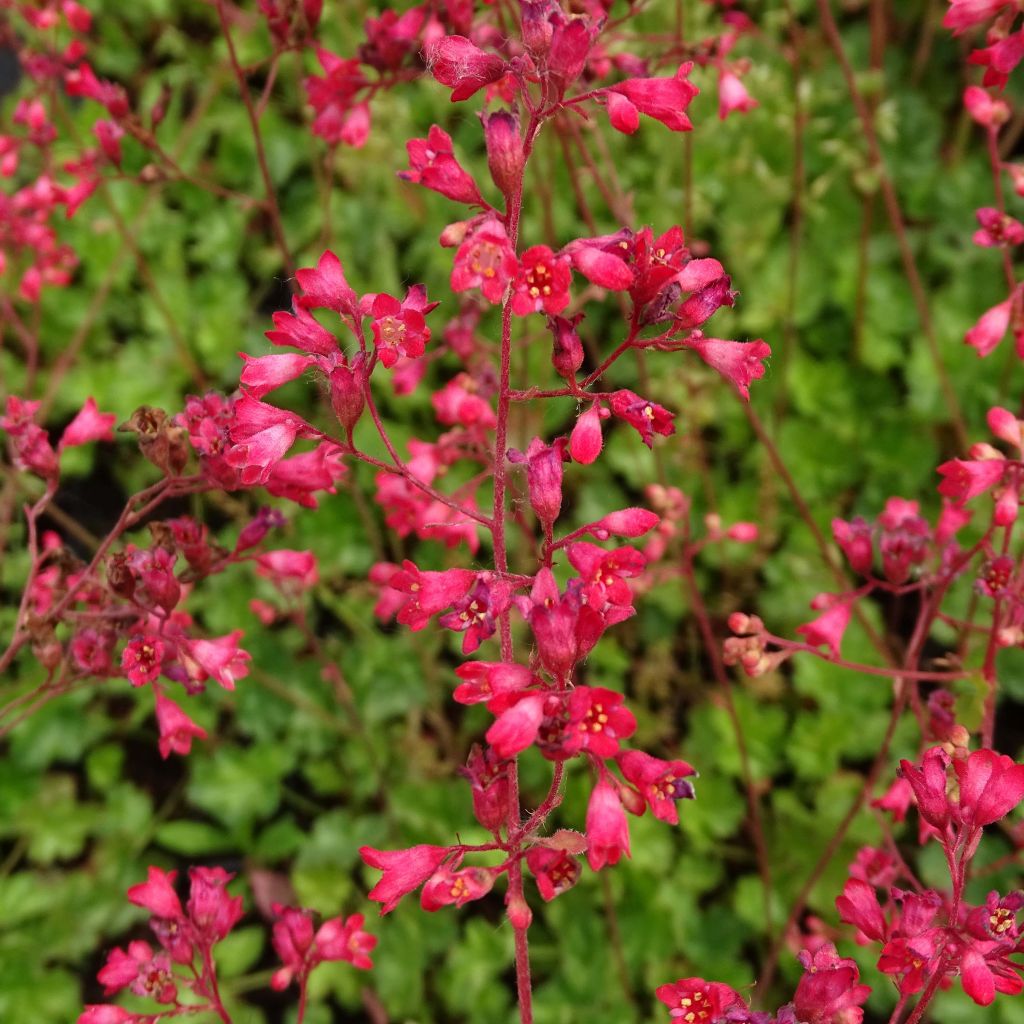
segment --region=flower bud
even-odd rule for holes
[[[509,899],[507,906],[507,915],[513,927],[517,930],[524,930],[529,928],[532,922],[532,911],[524,899],[520,895]]]
[[[570,383],[574,382],[576,373],[582,365],[584,358],[583,347],[575,326],[583,319],[584,314],[580,313],[571,318],[556,316],[548,318],[548,327],[553,336],[552,363],[557,373]]]
[[[364,363],[361,354],[354,357],[351,366],[340,364],[331,371],[330,378],[331,394],[331,405],[339,421],[349,435],[362,414],[365,402],[364,392],[365,376]]]
[[[481,116],[484,128],[488,165],[493,180],[507,200],[521,188],[525,158],[518,115],[508,111],[500,110]]]

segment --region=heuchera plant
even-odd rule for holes
[[[630,225],[546,244],[521,236],[525,176],[539,136],[605,117],[616,132],[689,131],[695,62],[716,69],[721,119],[754,108],[734,46],[754,25],[736,10],[723,11],[723,32],[667,66],[608,45],[620,24],[601,0],[564,7],[554,0],[519,0],[515,26],[468,2],[429,2],[369,19],[358,55],[345,58],[318,46],[319,0],[259,0],[276,54],[313,49],[322,73],[304,79],[314,134],[328,145],[363,146],[371,132],[373,97],[428,72],[454,103],[477,103],[490,183],[469,173],[441,125],[406,143],[408,166],[395,172],[457,205],[439,241],[451,254],[449,317],[421,283],[400,294],[356,292],[333,250],[295,269],[260,138],[260,109],[235,50],[227,4],[215,3],[268,190],[262,202],[295,293],[265,335],[281,352],[243,358],[237,393],[191,396],[176,415],[143,406],[121,425],[162,478],[133,497],[88,564],[40,525],[59,488],[62,453],[75,446],[111,441],[117,417],[87,401],[54,445],[36,401],[10,396],[2,421],[14,466],[41,480],[43,494],[25,509],[31,571],[0,671],[26,650],[43,666],[45,681],[12,708],[0,735],[55,696],[110,676],[152,690],[160,756],[183,755],[208,735],[176,700],[199,699],[210,679],[229,691],[250,671],[241,631],[205,637],[185,609],[191,589],[246,562],[281,591],[281,607],[256,606],[264,622],[287,616],[318,576],[310,553],[265,546],[285,517],[266,508],[242,528],[231,550],[212,542],[207,527],[191,517],[151,518],[164,502],[191,494],[258,488],[311,510],[360,462],[376,471],[375,499],[395,536],[440,540],[459,564],[378,563],[371,569],[380,620],[457,633],[465,661],[454,671],[453,700],[493,716],[463,768],[473,815],[490,841],[359,850],[366,867],[381,874],[369,894],[385,915],[416,890],[425,911],[474,902],[501,885],[513,935],[520,1020],[533,1020],[528,935],[536,902],[561,898],[586,870],[601,871],[630,855],[629,815],[676,824],[697,772],[687,761],[630,747],[637,723],[622,694],[606,686],[586,661],[604,634],[635,614],[635,597],[682,540],[681,574],[720,682],[727,664],[760,676],[800,654],[894,680],[892,724],[854,810],[873,795],[898,718],[908,706],[920,724],[921,754],[873,804],[898,823],[916,803],[921,843],[937,843],[949,870],[949,889],[924,885],[887,830],[885,846],[860,850],[835,906],[860,943],[879,945],[878,967],[898,988],[892,1023],[918,1024],[936,992],[956,978],[978,1005],[1021,990],[1020,892],[992,892],[982,906],[967,903],[964,890],[983,832],[1024,800],[1024,768],[993,749],[998,649],[1024,643],[1021,570],[1009,544],[1020,504],[1024,423],[1002,407],[989,412],[990,431],[1011,453],[986,443],[939,467],[944,511],[932,525],[912,500],[892,497],[875,521],[835,519],[832,536],[861,585],[816,596],[798,642],[771,634],[760,617],[736,612],[721,656],[694,578],[693,561],[708,543],[755,541],[757,526],[708,518],[704,536],[692,537],[688,499],[673,485],[651,486],[648,507],[611,508],[575,529],[563,514],[563,482],[600,458],[606,431],[622,430],[650,449],[675,432],[675,411],[615,382],[619,362],[644,355],[704,362],[745,401],[772,351],[763,340],[718,339],[709,321],[737,297],[719,260],[691,249],[679,224]],[[97,77],[85,56],[90,14],[74,1],[12,5],[29,33],[17,46],[34,85],[15,113],[16,134],[0,137],[0,173],[11,178],[29,153],[47,170],[3,200],[0,273],[18,284],[2,310],[31,353],[34,339],[24,317],[46,288],[67,285],[75,259],[53,226],[58,209],[71,216],[122,162],[121,143],[130,138],[170,175],[179,170],[155,138],[163,110],[134,111],[124,88]],[[127,898],[148,912],[159,950],[139,939],[113,951],[98,976],[108,997],[123,990],[155,1000],[157,1010],[131,1011],[111,1002],[86,1007],[79,1024],[136,1024],[207,1011],[231,1022],[219,991],[214,951],[244,913],[224,868],[193,867],[184,904],[173,874],[154,867]],[[957,33],[991,21],[989,45],[971,58],[987,68],[983,86],[967,89],[965,107],[987,134],[997,206],[978,211],[977,245],[1001,249],[1009,294],[968,332],[966,342],[987,356],[1022,319],[1010,250],[1024,239],[1024,227],[1005,212],[1003,170],[1022,194],[1020,168],[1002,166],[996,141],[1010,109],[997,93],[1024,53],[1019,4],[953,0],[945,23]],[[822,932],[800,936],[802,976],[789,1003],[770,1013],[728,985],[691,976],[659,986],[655,996],[683,1024],[856,1024],[871,989]],[[304,1019],[310,971],[329,960],[369,969],[375,942],[359,914],[317,922],[309,910],[273,904],[274,989],[298,988],[298,1021]],[[919,617],[901,664],[871,666],[842,660],[843,635],[867,596],[917,594]],[[963,634],[983,633],[986,698],[977,750],[942,686],[969,675],[957,666],[929,672],[919,667],[933,624],[944,620]],[[103,108],[91,146],[56,172],[47,91],[57,87]],[[377,400],[385,386],[399,399],[427,386],[429,362],[451,370],[429,396],[438,430],[396,444]],[[513,408],[555,402],[575,419],[565,436],[511,438]],[[330,406],[316,422],[267,399],[285,383],[313,378]],[[589,782],[586,816],[577,829],[551,827],[572,764]],[[532,811],[520,799],[519,758],[533,747],[551,764],[547,792]],[[973,575],[987,626],[941,612],[947,593]],[[539,336],[550,349],[550,370],[540,379],[519,379],[512,356]],[[620,312],[612,343],[587,335],[599,302]],[[956,537],[990,494],[989,526],[965,548]],[[59,50],[45,33],[59,23],[72,39]],[[141,546],[124,535],[145,523],[151,539]],[[761,984],[767,990],[779,951],[775,946]],[[487,312],[494,307],[501,327],[488,337]],[[800,925],[798,903],[781,934]]]

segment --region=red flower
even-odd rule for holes
[[[156,715],[160,736],[158,746],[162,758],[166,759],[172,751],[186,756],[190,751],[193,738],[207,739],[207,732],[199,726],[175,703],[156,691]]]
[[[731,113],[737,112],[745,113],[757,107],[759,103],[749,93],[740,78],[733,72],[723,68],[720,72],[718,82],[719,104],[718,115],[721,120],[725,120]]]
[[[484,207],[489,206],[483,198],[473,177],[463,168],[454,155],[451,137],[437,125],[432,125],[426,139],[411,139],[406,143],[410,165],[410,170],[398,173],[398,177],[413,183],[418,183],[457,202]]]
[[[173,871],[167,872],[151,865],[147,870],[148,877],[146,882],[134,885],[126,891],[129,902],[148,910],[157,918],[176,919],[184,917],[181,904],[173,885],[177,872]]]
[[[443,571],[422,571],[412,562],[407,560],[403,562],[403,568],[394,572],[388,582],[389,588],[410,596],[398,613],[398,621],[416,631],[424,628],[432,616],[454,604],[466,595],[476,580],[476,574],[470,570],[454,569]]]
[[[833,658],[840,657],[840,645],[851,616],[851,603],[837,600],[819,616],[810,622],[797,627],[796,632],[803,635],[807,644],[811,646],[828,645]],[[811,607],[822,607],[821,598],[829,598],[831,595],[819,595]]]
[[[131,641],[123,650],[121,662],[122,668],[133,686],[139,687],[151,682],[160,676],[164,652],[164,643],[156,636],[145,636]]]
[[[308,101],[316,112],[312,132],[330,143],[344,142],[358,146],[365,142],[365,133],[360,129],[353,134],[352,120],[355,95],[367,84],[357,59],[344,59],[318,46],[316,54],[326,76],[309,76],[303,82]],[[361,104],[362,110],[360,117],[365,117],[365,106]]]
[[[674,131],[690,131],[693,124],[684,112],[699,90],[688,79],[688,75],[693,66],[691,61],[681,65],[674,76],[663,78],[638,78],[630,79],[611,87],[610,91],[625,97],[637,110],[661,122]]]
[[[953,459],[939,466],[936,471],[945,478],[938,488],[939,493],[960,503],[968,501],[990,489],[1001,480],[1006,469],[1006,461],[1002,459],[965,460]]]
[[[964,340],[966,344],[976,349],[979,357],[986,357],[999,345],[1009,326],[1014,295],[1007,299],[986,311],[973,326],[966,332]]]
[[[580,861],[565,850],[534,846],[526,853],[526,864],[535,877],[538,889],[543,899],[549,902],[576,884],[582,872]]]
[[[486,739],[498,757],[506,760],[512,758],[533,744],[537,737],[543,720],[547,698],[544,693],[528,692],[519,697],[513,705],[502,712],[486,733]]]
[[[524,689],[536,682],[537,678],[526,666],[499,662],[477,662],[466,662],[455,669],[455,674],[463,681],[455,690],[453,696],[456,701],[467,705],[491,701],[495,698],[501,698]]]
[[[114,413],[106,414],[99,413],[95,400],[90,396],[85,402],[82,408],[64,430],[58,445],[59,450],[73,446],[77,446],[96,441],[113,441],[113,426],[117,417]]]
[[[118,948],[111,951],[104,967],[98,972],[97,977],[108,996],[127,987],[136,995],[153,997],[159,1003],[174,1003],[177,998],[177,988],[172,972],[170,960],[166,953],[154,954],[150,945],[142,940],[129,943],[127,953]]]
[[[694,799],[694,786],[686,779],[697,774],[695,769],[683,760],[665,761],[638,750],[619,753],[616,760],[625,778],[639,790],[656,818],[673,825],[678,823],[677,802],[682,799]]]
[[[946,793],[947,787],[947,767],[949,763],[949,757],[941,747],[934,747],[925,752],[921,767],[916,767],[906,760],[900,761],[900,773],[912,789],[920,815],[929,824],[940,830],[944,829],[950,818],[950,808]]]
[[[383,872],[383,876],[369,893],[369,898],[381,902],[381,916],[395,908],[403,897],[417,888],[431,876],[449,854],[448,848],[428,845],[418,845],[407,849],[384,851],[367,846],[360,848],[359,853],[366,864]]]
[[[430,329],[426,326],[424,316],[436,307],[437,303],[428,303],[424,286],[416,285],[408,290],[405,299],[400,303],[395,297],[385,294],[374,295],[369,311],[373,319],[371,326],[378,357],[385,368],[392,368],[402,355],[415,358],[422,355],[431,335]]]
[[[629,390],[623,389],[613,393],[609,400],[612,413],[632,426],[640,433],[643,443],[651,448],[654,434],[666,436],[675,433],[674,414],[660,405],[649,401]]]
[[[686,978],[676,982],[659,986],[656,991],[657,998],[669,1007],[673,1020],[691,1024],[686,1015],[692,1016],[694,1024],[710,1024],[725,1019],[726,1012],[733,1008],[742,1009],[744,1004],[739,994],[724,983],[708,982],[700,978]]]
[[[966,760],[954,760],[953,766],[959,781],[960,797],[956,816],[964,827],[973,829],[994,823],[1014,809],[1024,798],[1024,765],[1017,764],[1009,757],[987,748],[973,751]]]
[[[197,932],[206,943],[212,944],[225,938],[243,914],[242,897],[230,897],[225,888],[235,876],[219,867],[195,867],[190,869],[190,895],[186,908],[190,919]]]
[[[507,70],[507,64],[496,55],[486,53],[464,36],[453,35],[442,38],[426,49],[425,56],[428,68],[438,82],[452,89],[451,102],[466,100],[481,88],[504,77]]]
[[[567,738],[563,746],[564,753],[570,756],[581,751],[586,751],[599,758],[612,758],[618,753],[620,741],[633,735],[636,729],[636,720],[633,714],[623,706],[624,699],[622,695],[606,688],[583,686],[576,686],[569,696],[569,719],[567,727]]]
[[[477,867],[473,867],[460,870],[453,870],[447,865],[442,865],[424,885],[421,894],[421,905],[424,910],[432,912],[448,905],[462,906],[466,903],[481,898],[491,890],[500,870]]]
[[[283,964],[272,976],[271,987],[279,991],[287,987],[296,976],[302,982],[320,962],[345,960],[364,970],[373,966],[368,954],[376,946],[377,938],[361,930],[363,915],[354,915],[346,921],[340,917],[328,920],[314,933],[311,911],[274,904],[272,909],[278,916],[272,931],[272,943]]]
[[[439,623],[446,628],[463,634],[462,653],[468,655],[477,650],[481,642],[495,634],[499,617],[507,610],[511,602],[511,592],[508,584],[500,580],[487,581],[479,577],[473,588],[460,600],[455,603],[451,611],[439,618]]]
[[[559,314],[570,302],[569,286],[572,278],[568,259],[563,256],[556,256],[547,245],[538,245],[525,250],[522,254],[514,284],[511,304],[512,312],[520,316],[542,311],[550,315]]]
[[[625,580],[638,577],[642,574],[646,564],[646,557],[632,547],[623,547],[609,551],[591,543],[583,541],[568,545],[566,551],[569,562],[581,575],[588,604],[602,610],[606,604],[629,606],[632,602],[632,594]]]
[[[830,1024],[837,1020],[861,1020],[863,1012],[858,1009],[865,1002],[871,991],[870,986],[859,984],[859,969],[852,959],[840,958],[832,944],[827,943],[811,954],[805,951],[798,956],[805,970],[794,994],[793,1005],[797,1020],[811,1024]]]
[[[874,886],[860,879],[849,878],[844,886],[843,893],[835,901],[840,917],[844,922],[854,925],[867,940],[876,941],[884,941],[887,935],[887,929],[885,919],[878,901]]]
[[[315,269],[308,268],[296,270],[296,279],[304,293],[298,300],[298,304],[306,309],[328,308],[340,314],[358,315],[358,303],[355,293],[348,284],[345,278],[340,260],[333,252],[327,249],[321,256]]]
[[[765,367],[762,362],[771,355],[771,347],[762,340],[747,342],[729,341],[704,337],[697,332],[684,342],[699,355],[703,360],[731,383],[745,400],[749,400],[749,385],[765,375]]]
[[[479,287],[484,297],[494,304],[501,303],[507,286],[517,274],[518,263],[504,227],[495,218],[487,218],[464,239],[456,254],[451,275],[452,291],[461,292],[473,287]]]
[[[588,844],[587,855],[589,866],[595,871],[618,862],[622,854],[630,856],[628,824],[621,801],[614,787],[602,779],[591,792],[586,818],[586,832]]]

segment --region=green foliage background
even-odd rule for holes
[[[481,841],[458,768],[487,716],[453,708],[450,695],[458,646],[450,635],[383,628],[374,621],[366,572],[376,558],[408,555],[433,568],[464,555],[382,537],[369,474],[354,470],[352,487],[292,517],[281,544],[316,551],[323,577],[309,603],[320,644],[345,681],[332,686],[297,630],[261,630],[247,603],[266,585],[244,569],[208,581],[189,606],[211,634],[242,626],[255,668],[234,694],[209,693],[188,708],[214,738],[185,759],[158,761],[149,703],[120,680],[52,702],[13,731],[0,760],[0,1021],[52,1024],[74,1020],[107,948],[144,934],[143,915],[123,899],[148,864],[220,863],[246,877],[287,876],[301,902],[327,914],[374,911],[363,896],[376,877],[360,865],[357,847]],[[718,337],[766,338],[775,354],[752,400],[821,529],[836,515],[875,515],[894,493],[936,510],[934,466],[956,453],[948,415],[845,85],[821,35],[812,0],[749,4],[759,30],[742,45],[758,110],[718,122],[713,71],[696,69],[695,132],[684,139],[649,121],[629,139],[596,122],[580,127],[627,190],[635,222],[662,230],[681,222],[727,267],[741,298],[713,322]],[[751,987],[768,943],[856,793],[888,720],[890,684],[805,659],[778,676],[736,682],[736,705],[764,809],[773,885],[767,904],[753,854],[736,737],[678,580],[653,587],[633,620],[608,634],[589,663],[588,680],[626,691],[640,721],[636,744],[663,756],[683,756],[700,768],[699,795],[676,830],[648,818],[632,821],[633,858],[542,909],[532,933],[538,1024],[664,1020],[651,995],[659,983],[694,974]],[[259,211],[179,181],[144,188],[127,179],[107,184],[63,230],[82,260],[73,285],[42,302],[43,361],[52,367],[71,344],[81,350],[53,398],[51,422],[66,421],[87,395],[124,418],[140,403],[177,409],[185,393],[237,386],[237,351],[264,353],[270,312],[287,304],[279,256]],[[937,27],[941,4],[889,3],[888,45],[873,71],[866,4],[843,4],[843,38],[869,98],[924,275],[942,355],[975,439],[990,403],[1015,404],[1021,373],[1004,351],[981,363],[961,339],[981,311],[1005,297],[996,255],[970,245],[974,209],[992,201],[982,139],[961,111],[965,49]],[[710,550],[699,565],[700,582],[718,625],[737,608],[761,614],[775,633],[791,634],[815,592],[835,588],[810,532],[731,390],[692,357],[652,354],[644,393],[679,412],[679,432],[654,461],[633,437],[617,431],[596,466],[567,473],[570,518],[579,523],[635,501],[658,473],[692,497],[695,511],[760,522],[761,543]],[[474,103],[453,106],[430,79],[379,96],[367,147],[328,155],[311,133],[299,77],[314,70],[312,56],[288,57],[262,125],[287,233],[300,266],[333,247],[356,290],[392,292],[421,279],[443,303],[437,321],[457,308],[447,288],[451,254],[435,244],[452,206],[393,177],[406,164],[403,143],[438,122],[452,133],[460,158],[487,180]],[[263,195],[249,130],[210,5],[194,0],[96,0],[93,55],[99,73],[126,83],[142,108],[173,90],[161,142],[189,172],[246,195]],[[367,976],[333,964],[316,973],[309,1024],[363,1019],[378,1002],[390,1021],[490,1023],[512,1021],[511,936],[497,896],[460,911],[425,915],[411,898],[378,926],[377,968]],[[62,506],[95,534],[109,529],[123,496],[155,479],[128,441],[111,450],[76,453]],[[274,961],[255,909],[218,957],[238,1024],[289,1020],[288,1000],[262,997]],[[527,203],[523,240],[561,245],[584,230],[557,140],[541,139],[531,186],[554,181],[552,204]],[[810,896],[809,911],[835,926],[834,900],[857,847],[878,840],[877,824],[863,812]],[[705,3],[651,3],[636,22],[645,33],[670,30],[681,10],[688,39],[709,35],[717,17]],[[362,5],[327,1],[321,41],[336,53],[353,54],[361,39]],[[380,398],[399,440],[432,428],[427,390],[407,399]],[[515,423],[514,444],[569,428],[576,408],[556,403]],[[15,524],[0,571],[7,633],[27,559]],[[231,539],[233,518],[257,501],[238,494],[192,508]],[[899,649],[908,608],[869,606],[871,623]],[[238,32],[244,62],[257,64],[270,50],[253,4],[248,31]],[[892,999],[869,954],[845,942],[876,989],[870,1012],[884,1014]],[[0,349],[2,391],[19,394],[25,371],[16,346]],[[559,820],[579,826],[585,813],[585,780],[573,773]],[[978,1019],[974,1006],[951,992],[934,1007],[942,1024]],[[752,994],[772,1007],[788,998],[799,969],[785,952],[776,991]],[[546,790],[546,764],[528,754],[523,765],[526,806]],[[619,226],[585,170],[582,188],[602,230]],[[98,111],[90,104],[69,106],[67,129],[85,138]],[[2,685],[5,699],[39,681],[29,658]],[[586,326],[602,348],[616,341],[614,318],[591,313]],[[843,656],[878,662],[866,637],[853,626]],[[1016,658],[1003,673],[1010,696],[1024,699],[1024,665]],[[524,352],[521,380],[545,372],[545,345]],[[289,387],[289,401],[317,416],[317,396],[304,384]],[[916,727],[904,723],[893,755],[916,753]],[[1001,1000],[989,1020],[1024,1021],[1020,1004]],[[126,142],[126,179],[142,171],[147,155]],[[336,184],[327,210],[315,185],[330,166]],[[22,501],[33,484],[7,476]],[[1016,755],[1019,737],[1007,732],[1003,750]],[[619,386],[640,386],[624,369]]]

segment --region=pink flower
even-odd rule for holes
[[[452,89],[451,102],[466,100],[481,88],[504,77],[508,68],[504,61],[496,55],[486,53],[464,36],[450,35],[442,38],[426,49],[425,56],[427,67],[439,83]]]
[[[538,245],[529,248],[522,253],[517,274],[514,282],[511,306],[513,314],[521,316],[542,311],[550,315],[559,314],[570,302],[569,286],[572,278],[568,259],[563,256],[556,256],[548,246]]]
[[[589,280],[600,287],[615,291],[621,291],[630,288],[634,280],[634,273],[621,257],[594,244],[580,244],[569,249],[573,265]]]
[[[130,641],[122,653],[121,666],[132,685],[138,688],[159,678],[165,649],[163,642],[156,636],[147,636]]]
[[[507,286],[517,274],[518,263],[504,227],[495,218],[488,218],[467,236],[457,251],[451,275],[451,289],[456,292],[462,292],[474,287],[479,287],[484,297],[494,304],[501,303]]]
[[[225,888],[235,876],[219,867],[195,867],[190,869],[190,896],[186,908],[193,925],[204,941],[211,944],[222,940],[235,926],[243,914],[242,896],[230,897]]]
[[[996,208],[982,208],[975,211],[980,228],[973,236],[973,243],[982,247],[1015,246],[1024,242],[1024,225],[1014,218],[1002,213]]]
[[[437,125],[432,125],[426,139],[411,139],[406,143],[410,166],[408,171],[399,172],[398,177],[413,183],[418,183],[457,202],[488,207],[473,177],[463,168],[454,155],[451,137]]]
[[[953,459],[939,466],[936,471],[944,478],[938,489],[939,493],[960,503],[967,502],[995,486],[1002,478],[1006,470],[1006,462],[1002,459],[965,460]]]
[[[947,767],[949,763],[949,757],[941,747],[934,747],[925,752],[921,767],[916,767],[906,760],[900,761],[900,772],[913,791],[919,813],[926,822],[942,832],[950,819],[950,807],[946,792],[947,788]]]
[[[839,658],[841,641],[851,617],[851,604],[847,601],[838,601],[829,607],[817,618],[797,628],[796,632],[803,635],[807,644],[811,646],[828,645],[833,658]]]
[[[357,59],[344,59],[318,46],[316,54],[326,76],[309,76],[303,82],[308,101],[316,112],[312,132],[330,143],[344,142],[359,146],[366,140],[361,128],[355,129],[351,122],[355,95],[367,84]]]
[[[77,1020],[77,1024],[136,1024],[138,1017],[116,1005],[104,1004],[88,1005]]]
[[[358,315],[358,299],[345,278],[340,260],[333,252],[327,249],[321,256],[315,269],[300,269],[296,271],[296,279],[304,293],[298,300],[298,304],[305,309],[328,308],[341,315]]]
[[[840,917],[844,922],[854,925],[865,939],[878,942],[885,941],[887,934],[886,922],[877,898],[874,886],[863,880],[851,878],[844,885],[843,893],[835,901]]]
[[[153,954],[152,948],[145,941],[134,941],[129,944],[127,953],[117,947],[110,952],[105,966],[98,973],[97,977],[108,996],[127,987],[136,995],[153,997],[159,1003],[174,1003],[177,999],[177,987],[172,973],[170,960],[166,953]]]
[[[678,800],[693,799],[695,795],[693,785],[687,779],[697,774],[695,769],[683,760],[665,761],[638,750],[619,753],[616,759],[624,777],[638,789],[655,817],[670,824],[678,824]]]
[[[973,829],[994,823],[1014,809],[1024,798],[1024,765],[1017,764],[1009,757],[988,749],[973,751],[966,760],[954,760],[953,766],[959,781],[960,796],[956,816],[964,827]]]
[[[982,315],[973,327],[965,333],[965,343],[976,349],[979,357],[986,357],[999,345],[1009,326],[1014,295],[991,308]]]
[[[690,131],[693,125],[684,112],[699,90],[687,79],[692,66],[692,61],[681,65],[674,76],[663,78],[633,78],[611,87],[611,91],[625,97],[637,110],[659,121],[674,131]]]
[[[225,457],[228,464],[240,470],[242,482],[248,485],[267,482],[275,464],[285,456],[299,437],[320,439],[322,434],[294,413],[266,404],[246,393],[235,404],[230,433],[234,446],[228,450]]]
[[[448,848],[428,845],[419,845],[406,849],[385,852],[368,846],[360,847],[359,854],[367,865],[383,871],[383,875],[368,895],[370,899],[382,902],[381,916],[395,908],[403,897],[417,888],[433,874],[448,855]]]
[[[243,634],[243,630],[236,630],[225,636],[208,640],[200,639],[184,641],[179,645],[179,653],[189,670],[189,675],[201,682],[210,676],[225,689],[230,691],[235,689],[235,680],[249,675],[248,663],[251,659],[251,654],[239,648],[238,643]]]
[[[943,27],[953,30],[953,35],[959,35],[971,27],[993,19],[1005,8],[1013,6],[1011,0],[950,0],[950,7],[943,19]]]
[[[625,580],[641,576],[646,564],[646,558],[634,548],[624,547],[609,551],[588,542],[582,541],[567,545],[566,552],[570,563],[581,575],[588,604],[602,610],[607,603],[628,606],[632,603],[632,594]]]
[[[421,571],[412,561],[404,560],[402,569],[393,573],[388,581],[388,586],[395,591],[409,595],[398,614],[398,621],[416,631],[423,629],[434,615],[453,605],[467,594],[477,579],[476,573],[462,569],[452,569],[441,572],[433,571]]]
[[[178,705],[157,691],[156,696],[156,715],[160,736],[158,746],[162,758],[166,759],[172,751],[186,756],[190,751],[193,738],[207,739],[206,731],[193,722]]]
[[[726,1020],[726,1012],[732,1009],[742,1010],[744,1004],[739,994],[724,983],[708,982],[700,978],[686,978],[676,982],[659,986],[656,991],[656,997],[668,1007],[673,1020],[691,1024],[686,1019],[687,1014],[693,1014],[696,1021],[702,1017],[701,1024]]]
[[[539,892],[545,901],[549,902],[576,884],[582,872],[579,859],[565,850],[536,846],[529,849],[526,855],[526,863],[535,878]]]
[[[649,401],[629,390],[624,389],[612,393],[609,399],[609,404],[613,414],[628,423],[638,431],[644,444],[651,449],[654,434],[668,436],[675,433],[674,414],[660,405]]]
[[[638,538],[653,529],[660,521],[659,517],[649,510],[633,507],[609,513],[590,527],[589,531],[600,539],[605,539],[608,534],[628,538]]]
[[[465,903],[482,898],[491,890],[500,870],[480,867],[472,867],[453,871],[449,865],[442,865],[424,885],[421,894],[421,905],[424,910],[432,912],[450,904],[461,908]]]
[[[636,729],[636,720],[633,714],[623,706],[624,699],[622,695],[606,688],[583,686],[577,686],[571,692],[568,703],[569,717],[567,728],[568,734],[562,750],[568,756],[584,751],[605,759],[613,757],[618,753],[620,741],[631,737]]]
[[[478,393],[478,383],[467,373],[460,373],[430,397],[439,422],[446,425],[460,424],[465,427],[479,426],[485,429],[493,429],[497,424],[497,419],[490,403],[484,396]]]
[[[257,571],[260,576],[271,580],[280,585],[290,585],[305,591],[318,582],[318,570],[315,556],[312,551],[284,549],[279,549],[259,555],[256,559]]]
[[[703,360],[731,383],[745,400],[749,400],[749,385],[764,376],[765,368],[762,362],[771,355],[771,347],[761,340],[749,342],[729,341],[704,337],[696,333],[684,342],[690,348],[694,350]]]
[[[481,642],[494,634],[500,617],[508,608],[511,602],[511,589],[507,583],[498,579],[488,578],[491,574],[482,574],[468,594],[454,604],[452,610],[439,618],[439,624],[446,628],[463,634],[462,653],[468,655],[477,650]]]
[[[371,326],[378,357],[386,368],[392,368],[401,356],[416,357],[422,355],[431,335],[430,329],[425,324],[424,315],[434,309],[438,303],[428,303],[424,286],[416,285],[408,290],[405,298],[401,303],[395,298],[386,294],[379,294],[374,297],[369,311],[373,319]]]
[[[588,844],[587,857],[591,869],[595,871],[618,862],[622,854],[630,856],[628,824],[621,801],[613,786],[602,779],[594,788],[591,794],[586,817],[586,832]]]
[[[860,516],[848,522],[835,517],[831,524],[833,537],[842,550],[853,570],[858,573],[866,575],[870,573],[873,561],[873,551],[871,529],[868,523]]]
[[[504,697],[522,690],[536,682],[537,678],[526,666],[499,662],[484,662],[476,661],[464,663],[454,670],[456,675],[462,682],[455,690],[453,696],[456,701],[466,705],[492,701],[496,697]]]
[[[997,129],[1010,118],[1010,109],[1007,103],[1000,99],[993,98],[987,90],[978,86],[971,85],[966,88],[963,97],[965,106],[969,114],[978,124],[991,129]]]
[[[745,113],[757,107],[758,103],[748,92],[740,78],[733,72],[723,68],[720,72],[718,82],[719,103],[718,114],[720,120],[724,120],[733,112]]]
[[[544,711],[547,698],[543,693],[530,692],[524,694],[510,707],[502,713],[487,731],[486,738],[498,757],[505,760],[512,758],[533,744],[537,737],[544,715]]]
[[[794,994],[793,1003],[796,1020],[823,1023],[839,1020],[855,1021],[862,1019],[863,1011],[858,1008],[865,1002],[871,991],[868,985],[859,984],[859,970],[854,960],[839,957],[834,946],[830,943],[822,946],[812,954],[805,951],[798,956],[805,970]]]
[[[248,393],[259,399],[269,392],[302,375],[312,366],[317,365],[319,361],[316,356],[293,353],[279,353],[256,357],[243,353],[238,353],[245,364],[239,381],[248,388]],[[268,334],[276,334],[279,332],[268,332]]]
[[[130,887],[127,891],[127,899],[133,904],[149,910],[155,917],[170,920],[183,918],[182,906],[174,888],[175,871],[166,872],[156,867],[150,866],[147,870],[147,881]]]
[[[90,396],[71,422],[65,429],[58,445],[59,449],[86,444],[95,441],[114,441],[113,426],[117,417],[114,413],[106,414],[99,413],[95,400]]]

